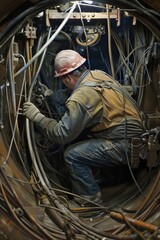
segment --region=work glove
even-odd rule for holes
[[[44,97],[49,97],[52,93],[53,91],[46,86],[45,84],[41,84],[41,90]]]
[[[36,93],[38,95],[42,95],[43,97],[47,97],[51,95],[53,91],[50,89],[45,85],[41,83],[39,87],[37,88]]]
[[[32,121],[34,121],[34,120],[38,113],[40,113],[39,109],[32,103],[30,102],[25,102],[23,105],[23,115],[25,116]]]

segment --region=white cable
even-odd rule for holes
[[[56,31],[51,37],[43,46],[28,62],[25,66],[22,67],[19,71],[15,73],[14,77],[16,77],[28,68],[31,63],[33,63],[33,62],[37,57],[41,55],[43,51],[47,48],[56,37],[62,29],[68,20],[75,9],[77,5],[77,1],[76,1],[71,8],[67,16],[66,17],[57,29]]]

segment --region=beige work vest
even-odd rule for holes
[[[123,119],[135,121],[135,124],[139,125],[143,127],[143,121],[141,113],[136,106],[136,104],[129,94],[126,89],[123,89],[123,85],[122,87],[116,80],[114,80],[107,75],[100,71],[92,71],[91,74],[87,75],[85,79],[83,81],[84,85],[92,86],[100,95],[102,99],[103,103],[103,112],[101,120],[102,121],[91,129],[92,132],[98,132],[116,126],[120,125],[125,120]]]

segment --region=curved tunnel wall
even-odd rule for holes
[[[57,239],[61,238],[64,239],[73,239],[81,233],[84,239],[90,234],[101,240],[101,236],[115,239],[119,239],[118,235],[113,232],[113,235],[108,234],[101,229],[101,231],[91,229],[81,222],[68,208],[64,208],[59,201],[55,192],[49,189],[47,184],[49,180],[41,178],[40,188],[37,188],[37,176],[32,175],[31,178],[27,176],[28,171],[27,169],[25,174],[22,166],[25,162],[21,163],[19,162],[21,158],[17,152],[19,148],[23,153],[24,135],[19,140],[19,130],[21,135],[21,129],[12,128],[9,122],[16,119],[16,113],[13,102],[17,100],[12,95],[15,86],[10,83],[13,87],[9,91],[9,100],[6,100],[7,92],[3,92],[4,103],[10,102],[8,104],[4,104],[4,110],[3,114],[4,118],[4,128],[1,129],[1,149],[0,153],[1,157],[1,202],[2,208],[1,229],[2,233],[6,238],[14,240],[15,239],[28,239]],[[2,76],[1,77],[1,86],[5,83],[5,79],[8,79],[8,73],[7,56],[11,56],[7,52],[11,37],[27,22],[28,15],[24,16],[17,21],[13,27],[8,18],[6,22],[4,18],[2,22],[5,22],[7,30],[5,35],[2,31],[1,46],[6,40],[6,44],[2,48],[3,57],[1,67]],[[138,197],[135,201],[139,206],[140,210],[133,216],[138,218],[142,215],[142,219],[147,207],[151,204],[153,208],[159,209],[157,204],[159,193],[159,171],[155,170],[156,175],[151,177],[153,180],[145,191],[146,197],[145,201],[143,202],[143,196],[140,197],[141,201],[138,203],[139,199]],[[157,38],[158,41],[160,34],[157,28],[159,22],[155,19],[155,15],[150,17],[151,13],[145,15],[145,10],[140,12],[136,11],[135,16],[145,23]],[[137,8],[136,3],[131,3],[128,1],[111,1],[102,1],[123,8]],[[52,231],[47,229],[47,225],[40,225],[46,216],[45,210],[52,220],[53,227]],[[34,12],[27,10],[31,17],[41,9],[41,7],[37,10],[35,6],[39,3],[30,4],[29,2],[30,9],[34,8]],[[15,131],[18,144],[20,144],[17,147],[11,134]],[[43,8],[51,5],[50,1],[44,1],[44,5]],[[37,195],[38,195],[42,205],[41,207],[37,205]],[[45,176],[42,169],[38,166],[40,176]],[[45,206],[53,204],[55,209],[50,209]],[[8,117],[8,106],[10,106],[11,112]],[[115,198],[120,190],[118,189],[113,196]],[[155,232],[157,231],[156,224],[152,226]],[[28,156],[23,155],[25,161],[28,161]],[[14,144],[11,151],[10,149],[10,143]],[[109,226],[111,224],[109,220],[105,226]],[[86,232],[84,235],[83,230],[86,226]],[[156,223],[151,217],[151,223]],[[126,188],[126,185],[122,185],[122,189]],[[147,213],[143,220],[147,220]],[[117,229],[121,229],[121,223],[117,228]],[[74,224],[68,225],[72,220]],[[10,71],[11,77],[13,69],[11,69]],[[24,80],[20,76],[19,81]],[[158,217],[155,213],[155,218],[158,219]],[[11,213],[12,217],[8,218]],[[145,202],[147,206],[143,206]],[[127,234],[124,230],[123,234]],[[10,15],[11,19],[14,16]],[[2,30],[5,30],[2,25]],[[50,193],[53,196],[50,198]],[[126,195],[128,197],[127,192]]]

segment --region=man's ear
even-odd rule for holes
[[[68,82],[71,82],[72,80],[72,78],[70,74],[67,74],[67,78]]]

